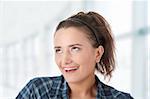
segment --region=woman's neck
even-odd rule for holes
[[[72,83],[68,83],[71,90],[70,95],[70,97],[86,97],[84,96],[91,97],[96,97],[96,86],[95,75],[91,75],[93,76],[90,76],[84,80],[79,82]]]

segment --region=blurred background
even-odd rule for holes
[[[150,99],[150,35],[150,21],[148,18],[150,17],[150,13],[148,13],[148,9],[150,9],[150,3],[146,0],[122,0],[118,1],[108,0],[69,0],[61,1],[63,0],[43,1],[0,1],[0,98],[3,99],[15,98],[19,92],[26,84],[29,80],[35,77],[50,76],[55,76],[61,74],[54,60],[53,41],[53,35],[57,24],[62,20],[73,14],[75,14],[80,11],[95,11],[104,16],[111,26],[115,37],[116,47],[116,65],[117,67],[110,82],[105,82],[103,78],[99,74],[99,78],[106,83],[114,87],[119,90],[130,93],[135,99]]]

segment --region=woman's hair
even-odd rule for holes
[[[100,45],[103,46],[104,50],[104,52],[99,63],[99,64],[100,65],[96,64],[96,69],[105,77],[109,76],[111,78],[112,71],[115,69],[115,64],[114,53],[115,55],[114,49],[115,49],[114,45],[114,41],[113,39],[111,30],[109,25],[105,19],[99,14],[95,12],[90,12],[86,13],[82,12],[80,12],[75,15],[72,16],[65,20],[61,21],[58,25],[56,29],[56,31],[62,28],[66,28],[73,27],[80,28],[86,31],[87,36],[91,42],[91,43],[94,48],[98,48]]]

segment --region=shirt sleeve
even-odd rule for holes
[[[36,96],[34,90],[33,80],[30,80],[27,84],[19,93],[16,98],[17,99],[36,99]]]

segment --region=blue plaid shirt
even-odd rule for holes
[[[21,91],[16,98],[17,99],[69,99],[69,87],[63,76],[58,76],[56,77],[41,77],[32,79]],[[97,76],[96,75],[97,88],[97,92],[96,99],[133,99],[129,94],[119,91],[118,91],[112,87],[106,85],[99,80]]]

